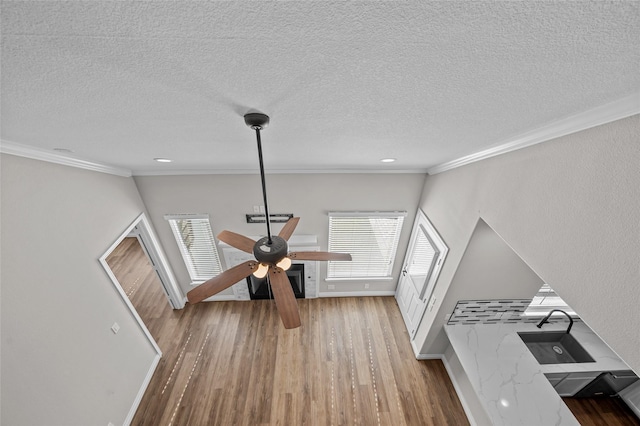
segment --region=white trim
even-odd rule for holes
[[[265,170],[266,174],[274,175],[281,174],[427,174],[427,168],[387,170],[377,169],[364,169],[297,169]],[[186,175],[225,175],[248,174],[259,174],[259,171],[255,169],[213,169],[183,170],[159,170],[155,171],[135,170],[132,171],[133,176],[163,176]]]
[[[119,282],[106,262],[105,257],[100,258],[100,262],[111,280],[114,286],[129,309],[140,327],[152,346],[153,346],[157,354],[161,356],[162,352],[137,312],[130,301]]]
[[[430,302],[434,308],[436,300],[432,297],[437,284],[440,273],[443,266],[449,249],[444,241],[426,215],[423,210],[419,208],[416,214],[409,242],[403,263],[401,276],[399,278],[396,290],[396,300],[411,339],[413,341],[421,325]],[[417,238],[422,231],[430,244],[438,249],[437,255],[433,259],[431,269],[422,288],[417,288],[410,275],[405,272],[408,270],[408,265],[415,254],[415,247]],[[413,315],[409,315],[409,306],[405,306],[404,299],[401,294],[405,292],[410,292],[412,297],[418,300],[422,306],[413,311]],[[414,324],[411,319],[419,316],[419,320]],[[419,352],[414,348],[416,354]]]
[[[380,296],[395,296],[395,290],[388,290],[386,291],[362,291],[340,292],[320,292],[318,297],[357,297]]]
[[[413,352],[416,357],[416,359],[421,360],[421,361],[427,359],[438,359],[443,358],[441,354],[432,355],[426,354],[422,354],[421,355],[420,350],[421,349],[416,346],[416,341],[413,339],[411,339],[411,347],[413,348]]]
[[[128,426],[131,422],[136,413],[140,403],[145,393],[158,365],[162,355],[157,354],[154,358],[151,364],[147,374],[141,386],[123,425]]]
[[[135,309],[111,270],[106,261],[108,256],[125,238],[131,234],[138,225],[142,225],[139,230],[142,238],[146,243],[148,253],[158,265],[157,271],[169,299],[169,302],[173,309],[181,309],[185,307],[184,296],[177,283],[177,281],[155,234],[148,221],[145,214],[141,213],[117,239],[107,250],[99,260],[105,270],[111,279],[115,287],[121,294],[131,310],[137,316]],[[139,322],[144,325],[141,320]]]
[[[115,175],[125,177],[132,177],[132,171],[127,169],[82,159],[75,158],[53,152],[43,149],[20,144],[5,140],[0,140],[0,152],[8,154],[68,166],[88,170]]]
[[[636,93],[599,107],[558,120],[509,140],[501,142],[498,146],[428,168],[386,170],[378,169],[340,169],[320,170],[314,169],[266,170],[268,174],[401,174],[425,173],[432,175],[449,170],[556,138],[635,115],[640,113],[640,94]],[[141,170],[131,170],[86,160],[70,157],[43,149],[29,146],[5,140],[0,140],[0,152],[73,167],[126,177],[137,176],[192,175],[239,174],[258,174],[256,169],[242,169],[238,170],[228,169],[172,170],[147,171]]]
[[[461,388],[456,379],[456,377],[453,373],[452,369],[445,355],[444,354],[440,356],[444,366],[451,381],[455,391],[471,426],[476,426],[477,424],[473,415],[470,407],[465,398]]]
[[[426,172],[431,175],[439,173],[489,158],[530,146],[611,122],[632,116],[640,113],[640,94],[637,93],[618,100],[550,123],[546,125],[503,142],[497,146],[429,168]]]
[[[470,408],[458,383],[450,365],[445,355],[446,354],[424,354],[418,353],[418,349],[414,345],[413,339],[411,342],[417,360],[440,360],[443,364],[451,381],[455,391],[462,406],[466,416],[472,426],[477,424],[473,416]]]
[[[445,242],[435,228],[422,209],[419,208],[416,217],[414,228],[421,228],[431,243],[435,245],[439,251],[438,255],[434,260],[435,264],[428,278],[428,282],[419,297],[422,300],[430,300],[434,290],[442,268],[447,256],[449,249]],[[427,289],[431,289],[430,290],[427,295]],[[406,269],[406,261],[404,266]]]
[[[158,239],[153,230],[144,213],[142,213],[134,222],[134,226],[142,225],[139,230],[143,241],[150,243],[146,248],[152,258],[158,263],[157,272],[163,284],[163,286],[168,293],[169,301],[174,309],[181,309],[185,307],[184,295],[181,289],[166,257],[162,249]]]

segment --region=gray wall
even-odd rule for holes
[[[2,286],[1,321],[1,424],[8,425],[90,425],[123,424],[155,356],[155,352],[97,260],[144,209],[133,180],[4,154],[1,158],[1,282]],[[109,329],[116,321],[122,327],[116,336]]]
[[[533,297],[544,282],[524,262],[481,218],[477,224],[456,271],[443,304],[448,312],[452,312],[457,301],[462,300],[507,299],[525,299]]]
[[[343,211],[406,210],[408,214],[405,220],[393,273],[393,281],[331,282],[337,285],[335,291],[360,291],[364,292],[394,291],[424,182],[425,174],[267,174],[266,179],[270,213],[291,213],[301,217],[295,235],[317,235],[321,250],[327,250],[329,211]],[[168,259],[184,292],[190,291],[189,277],[168,224],[162,217],[169,213],[209,213],[214,236],[224,229],[245,235],[254,236],[267,234],[265,224],[246,224],[245,214],[253,212],[253,206],[263,204],[262,199],[260,175],[249,175],[136,176],[135,180]],[[326,291],[326,262],[320,262],[320,291]],[[272,232],[277,233],[283,225],[274,223]],[[370,283],[370,290],[363,290],[366,282]]]
[[[640,322],[640,270],[639,266],[640,238],[640,115],[631,117],[527,148],[427,177],[420,204],[450,249],[434,294],[441,302],[449,288],[478,218],[483,218],[527,264],[563,298],[635,371],[640,372],[640,334],[637,329]],[[416,339],[423,342],[421,353],[443,353],[447,343],[440,332],[446,314],[450,313],[450,306],[438,304],[438,308],[425,315]]]

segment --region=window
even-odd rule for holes
[[[578,316],[575,312],[549,285],[545,283],[541,287],[523,314],[526,316],[544,316],[554,309],[558,309],[563,310],[570,315]]]
[[[329,251],[335,252],[348,253],[352,255],[352,261],[329,261],[327,279],[390,279],[403,222],[406,212],[329,212]]]
[[[183,215],[166,215],[165,218],[169,223],[172,231],[177,243],[193,284],[198,284],[211,278],[221,273],[222,269],[209,221],[208,215],[198,215],[187,214]]]

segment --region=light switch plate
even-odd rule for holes
[[[432,311],[434,307],[436,302],[436,298],[434,297],[433,296],[429,305],[429,309],[430,313]]]

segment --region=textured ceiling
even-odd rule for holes
[[[422,170],[491,147],[551,122],[637,93],[640,89],[640,2],[597,2],[326,2],[62,1],[2,1],[2,141],[50,150],[64,147],[80,158],[130,169],[137,173],[196,170],[257,171],[255,137],[242,121],[242,114],[254,109],[271,115],[271,126],[262,133],[266,170]],[[172,164],[155,163],[154,156],[174,159]],[[380,158],[397,157],[395,164],[380,164]]]

